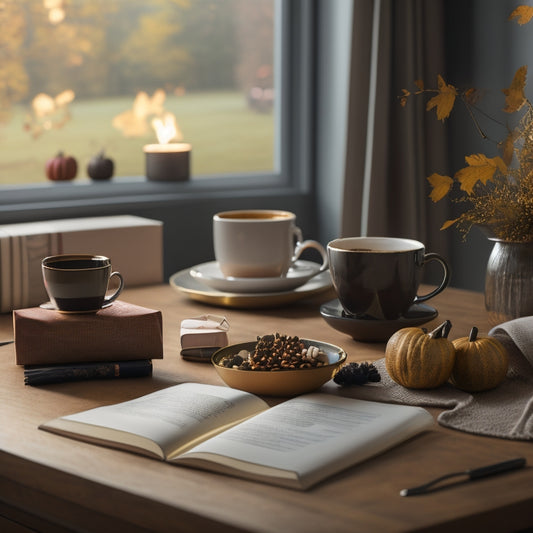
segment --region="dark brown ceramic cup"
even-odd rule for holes
[[[105,256],[85,254],[54,255],[42,259],[42,271],[44,284],[52,305],[59,311],[75,313],[95,312],[114,301],[122,291],[124,283],[122,276],[119,272],[112,272],[111,261]],[[109,282],[114,276],[119,280],[119,286],[112,295],[106,297]]]
[[[449,284],[450,270],[444,258],[435,253],[426,253],[424,245],[420,242],[408,239],[380,237],[355,237],[337,239],[330,242],[327,247],[332,280],[341,305],[347,314],[359,318],[369,318],[383,320],[394,320],[400,318],[414,304],[426,301],[438,294]],[[425,264],[431,261],[437,261],[443,267],[443,277],[439,286],[427,294],[421,296],[417,295]]]

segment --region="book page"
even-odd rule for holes
[[[276,406],[201,444],[181,456],[177,462],[210,468],[206,461],[225,465],[224,472],[230,467],[246,472],[251,476],[270,476],[280,479],[298,479],[301,486],[306,487],[325,477],[383,451],[388,448],[433,425],[433,417],[422,408],[363,401],[319,393],[298,397]]]
[[[267,408],[266,402],[251,394],[226,387],[193,383],[185,383],[155,392],[127,402],[97,408],[71,415],[65,416],[42,425],[41,429],[52,431],[85,440],[128,449],[135,448],[163,458],[183,450],[206,438]]]

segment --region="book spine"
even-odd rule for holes
[[[24,370],[24,380],[26,385],[37,385],[66,382],[87,380],[94,379],[110,379],[152,376],[152,360],[135,360],[133,361],[124,361],[70,364],[66,365],[34,366],[26,366]]]
[[[7,233],[0,235],[0,312],[4,313],[12,310],[11,293],[11,249],[10,245],[11,241],[11,236]]]

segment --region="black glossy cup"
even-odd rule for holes
[[[424,245],[418,241],[408,239],[381,237],[354,237],[336,239],[327,244],[327,248],[331,274],[334,287],[342,307],[347,314],[359,318],[367,318],[383,320],[395,320],[405,314],[412,305],[426,301],[443,291],[449,283],[450,269],[444,258],[437,253],[426,253]],[[428,294],[417,296],[425,265],[431,261],[437,261],[443,267],[443,277],[440,285]]]
[[[122,276],[119,272],[112,272],[111,260],[105,256],[85,254],[68,254],[45,257],[42,261],[42,271],[44,284],[51,302],[56,309],[62,312],[80,313],[95,312],[113,302],[119,295],[123,289],[124,283]],[[106,296],[110,279],[114,277],[119,280],[119,286],[110,296]]]

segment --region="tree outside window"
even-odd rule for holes
[[[4,0],[0,6],[0,146],[0,184],[38,183],[46,180],[44,169],[46,161],[60,151],[77,158],[80,170],[78,179],[86,177],[85,169],[90,157],[103,149],[116,162],[116,177],[144,175],[143,145],[156,140],[150,120],[165,113],[174,114],[184,139],[193,145],[192,176],[247,174],[272,170],[274,165],[275,103],[274,86],[274,0]]]

